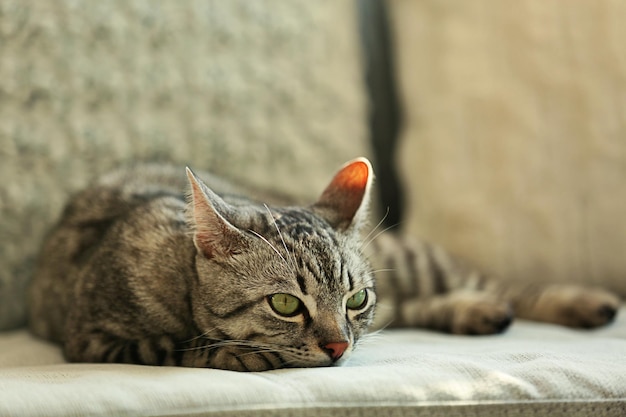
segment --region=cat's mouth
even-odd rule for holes
[[[225,362],[224,369],[243,371],[264,371],[285,368],[305,368],[338,366],[346,362],[353,350],[353,343],[346,341],[324,343],[304,344],[297,346],[292,346],[269,342],[253,341],[222,341],[205,346],[216,350],[216,354],[220,355],[219,351],[224,350],[221,354],[225,357],[230,356],[234,360]]]
[[[296,352],[290,349],[285,356],[294,356],[294,360],[288,365],[291,367],[320,367],[339,366],[347,361],[353,350],[352,344],[346,341],[339,342],[321,343],[316,349],[302,348]]]

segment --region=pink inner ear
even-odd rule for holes
[[[335,177],[332,182],[333,186],[340,188],[347,192],[354,192],[362,196],[365,191],[368,182],[369,174],[369,169],[366,163],[362,161],[355,161],[341,170]]]
[[[338,217],[337,220],[351,222],[362,204],[368,186],[370,174],[370,169],[367,163],[358,159],[346,166],[337,173],[323,194],[319,202],[320,205],[334,207],[334,211]]]

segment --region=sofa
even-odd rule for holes
[[[593,331],[518,320],[504,333],[491,336],[456,336],[415,329],[387,329],[367,335],[344,366],[241,373],[209,369],[66,363],[59,347],[32,336],[26,329],[25,293],[41,242],[69,196],[105,170],[134,161],[160,161],[212,171],[248,186],[268,188],[311,202],[341,163],[360,155],[371,157],[378,180],[372,226],[386,214],[385,226],[435,241],[498,279],[564,281],[602,286],[626,297],[626,233],[623,225],[626,116],[622,115],[626,69],[618,51],[626,12],[618,1],[576,2],[567,7],[541,0],[502,2],[497,0],[281,1],[74,1],[0,0],[1,59],[0,64],[0,265],[0,416],[207,416],[211,415],[298,416],[617,416],[626,415],[626,307],[621,308],[614,323]]]

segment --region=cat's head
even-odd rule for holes
[[[215,346],[228,346],[223,361],[215,366],[231,369],[270,369],[282,367],[306,367],[331,365],[347,357],[372,321],[376,299],[373,276],[361,251],[360,231],[365,221],[373,175],[370,163],[363,157],[346,164],[335,176],[317,201],[312,206],[273,208],[253,203],[228,203],[217,195],[190,171],[191,196],[189,216],[194,232],[193,238],[197,250],[196,263],[198,282],[192,296],[194,319],[202,332],[215,341]]]

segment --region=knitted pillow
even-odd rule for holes
[[[365,103],[359,64],[356,14],[352,2],[295,0],[147,2],[136,0],[98,2],[4,0],[2,7],[2,62],[0,66],[0,178],[0,237],[0,329],[24,323],[23,291],[45,232],[57,218],[68,195],[86,184],[92,177],[119,164],[136,160],[167,161],[216,172],[253,186],[270,187],[305,198],[317,194],[337,168],[346,160],[369,152],[365,131]]]

